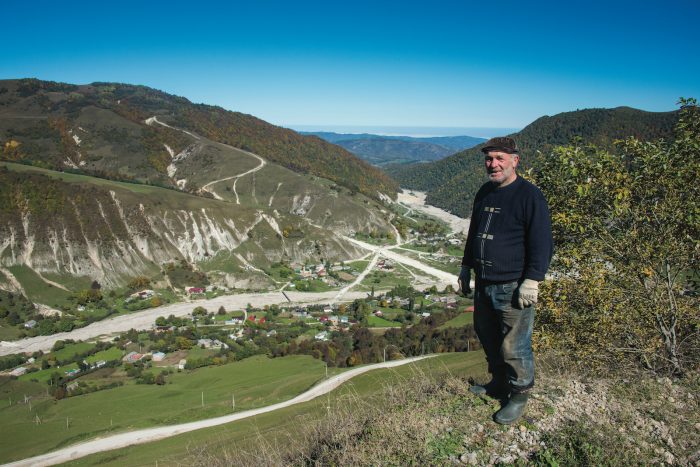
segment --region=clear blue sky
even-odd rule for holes
[[[191,2],[168,1],[72,2],[7,0],[2,3],[0,78],[32,77],[80,84],[96,81],[112,81],[146,85],[199,102],[248,113],[282,126],[319,125],[349,126],[522,127],[538,117],[581,108],[627,106],[653,111],[673,110],[679,97],[700,97],[699,0],[625,1],[491,2],[393,2],[273,1]]]

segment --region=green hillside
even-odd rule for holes
[[[585,142],[612,149],[614,141],[632,136],[645,140],[671,137],[673,126],[677,119],[677,112],[647,112],[627,107],[619,107],[612,109],[587,109],[541,117],[517,133],[511,135],[522,150],[521,161],[525,168],[535,164],[538,151],[546,154],[552,147],[568,143],[578,136]],[[470,216],[471,201],[479,187],[486,181],[481,150],[483,144],[432,163],[386,166],[385,171],[400,183],[402,187],[428,192],[427,203],[440,207],[462,217]]]
[[[76,85],[28,79],[0,81],[0,142],[5,160],[32,160],[56,169],[71,168],[116,179],[130,178],[176,187],[166,171],[173,154],[178,154],[197,142],[196,135],[258,154],[266,159],[298,172],[324,177],[350,189],[377,199],[379,191],[393,198],[397,190],[397,184],[380,171],[341,148],[314,137],[300,135],[294,131],[275,126],[249,115],[225,110],[219,107],[192,103],[187,99],[142,86],[112,83],[94,83],[87,85]],[[189,135],[162,125],[147,125],[146,120],[155,116],[162,122],[194,133]]]

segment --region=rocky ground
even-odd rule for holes
[[[419,375],[398,387],[387,388],[381,402],[352,401],[339,405],[330,416],[300,435],[296,433],[283,450],[268,450],[264,458],[241,451],[242,457],[227,455],[224,463],[236,462],[281,465],[313,464],[352,465],[556,465],[632,465],[659,464],[700,466],[700,376],[693,374],[678,380],[654,377],[645,374],[599,377],[541,371],[525,417],[513,426],[502,426],[493,422],[491,417],[500,407],[499,401],[472,395],[468,389],[472,382],[456,377],[433,379],[429,376]],[[487,375],[480,375],[476,382],[483,382]]]

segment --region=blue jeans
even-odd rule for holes
[[[490,372],[494,378],[506,380],[513,393],[525,392],[534,385],[534,357],[531,344],[534,319],[534,305],[521,310],[514,307],[514,293],[519,286],[518,282],[495,283],[477,282],[475,289],[474,302],[475,306],[474,319],[475,330],[485,352]]]

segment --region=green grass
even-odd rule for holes
[[[328,291],[333,289],[332,287],[322,281],[318,279],[308,280],[298,280],[294,281],[294,290],[302,292],[323,292]]]
[[[369,328],[370,327],[401,327],[401,324],[397,322],[384,319],[384,318],[372,315],[367,318]]]
[[[20,328],[13,326],[5,325],[7,326],[0,326],[0,341],[4,340],[5,341],[9,341],[19,339],[20,335]]]
[[[443,354],[431,359],[392,369],[372,371],[354,378],[326,396],[301,404],[225,425],[196,431],[155,442],[97,454],[73,461],[69,465],[91,466],[96,465],[152,465],[157,462],[162,465],[187,463],[188,457],[200,450],[212,455],[243,448],[253,451],[278,444],[284,446],[288,439],[298,434],[300,425],[308,424],[325,416],[327,405],[362,403],[381,404],[383,400],[374,396],[386,385],[402,386],[407,379],[421,372],[426,372],[438,375],[447,373],[463,377],[483,373],[485,369],[483,356],[480,352]]]
[[[61,376],[65,376],[65,372],[70,370],[77,369],[78,367],[77,363],[71,363],[62,367],[58,368],[50,368],[26,374],[19,377],[18,379],[22,381],[35,381],[44,385],[48,382],[52,374],[55,372],[59,373]],[[41,386],[44,391],[46,386]],[[0,419],[2,419],[2,415],[0,415]]]
[[[373,285],[375,290],[387,288],[392,288],[397,285],[411,285],[412,281],[412,277],[402,267],[398,267],[391,271],[384,271],[374,270],[365,277],[361,284],[364,289],[370,290]]]
[[[32,301],[52,306],[60,306],[69,304],[68,298],[70,297],[71,293],[53,286],[42,280],[32,269],[27,266],[21,265],[9,266],[8,269],[22,285],[28,298]]]
[[[77,354],[82,353],[91,349],[95,347],[95,344],[84,342],[80,342],[73,344],[67,344],[64,348],[51,353],[57,361],[66,360],[71,358]]]
[[[262,356],[256,356],[242,361],[222,366],[202,368],[191,372],[175,373],[167,377],[168,382],[165,386],[129,384],[120,387],[56,401],[45,396],[46,384],[26,385],[27,381],[11,381],[4,386],[6,399],[13,396],[16,401],[25,394],[34,397],[32,413],[26,405],[16,405],[0,410],[0,421],[3,427],[3,435],[0,439],[0,463],[39,454],[98,435],[146,427],[180,423],[231,413],[231,395],[235,394],[237,410],[245,410],[286,400],[307,389],[325,375],[323,363],[308,356],[294,356],[272,359]],[[37,426],[34,422],[37,414],[43,422]],[[204,395],[205,405],[201,406],[202,391]],[[69,429],[65,428],[67,418],[69,418]]]
[[[111,348],[103,351],[98,352],[91,356],[86,358],[86,361],[91,364],[101,360],[108,361],[120,360],[123,357],[124,353],[123,351],[116,347]]]
[[[350,262],[345,263],[345,265],[350,267],[355,270],[359,272],[364,271],[369,263],[369,261],[367,260],[360,260],[356,261]]]
[[[19,172],[33,172],[38,173],[70,183],[86,183],[112,188],[116,187],[126,189],[135,193],[144,194],[160,193],[170,191],[174,191],[158,187],[133,183],[126,183],[109,180],[83,175],[55,171],[27,165],[4,162],[0,162],[0,166],[4,166],[11,170]]]
[[[473,324],[473,318],[474,312],[465,312],[460,314],[456,317],[448,321],[441,325],[438,329],[456,328],[460,328],[469,325]]]

